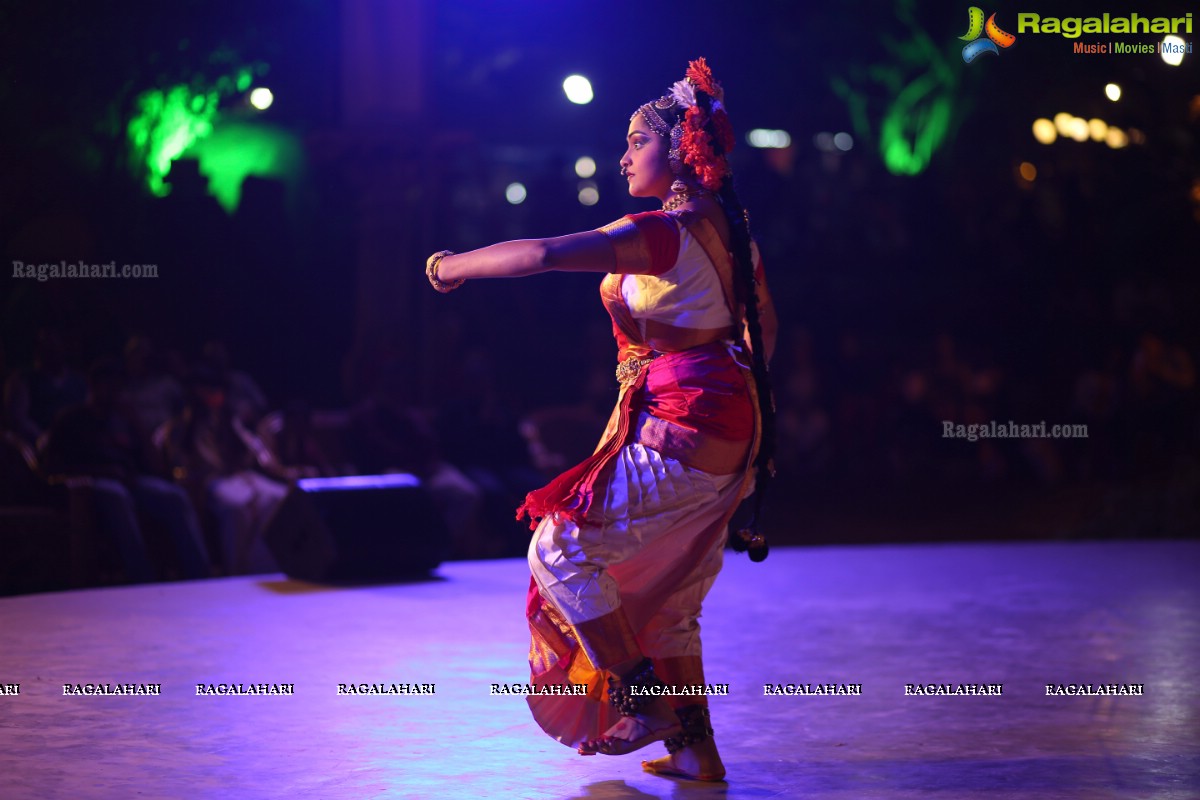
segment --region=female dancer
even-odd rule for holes
[[[775,338],[775,316],[745,213],[733,189],[726,155],[735,145],[720,89],[703,59],[696,60],[668,94],[639,108],[630,119],[621,166],[632,196],[660,198],[663,210],[627,216],[598,230],[547,239],[509,241],[458,255],[445,250],[430,257],[425,270],[433,288],[446,293],[469,279],[525,276],[552,270],[602,272],[601,298],[612,318],[618,350],[619,400],[594,455],[530,495],[518,513],[539,521],[528,554],[533,575],[526,608],[532,636],[530,663],[534,685],[588,684],[588,696],[538,695],[528,698],[534,717],[548,734],[584,754],[624,754],[663,740],[669,755],[642,765],[650,773],[717,781],[726,774],[713,738],[705,696],[688,687],[704,687],[698,621],[701,603],[720,570],[730,515],[758,478],[759,496],[769,473],[772,415],[766,366]],[[742,530],[734,544],[765,557],[765,544],[758,535]]]

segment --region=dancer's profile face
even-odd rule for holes
[[[667,140],[652,131],[640,113],[634,115],[630,122],[627,133],[627,148],[619,164],[626,170],[629,194],[635,197],[651,197],[666,198],[673,179],[669,166]]]

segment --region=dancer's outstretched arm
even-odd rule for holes
[[[611,272],[616,266],[613,248],[605,235],[598,231],[586,231],[553,238],[517,240],[499,243],[475,250],[444,257],[438,266],[437,276],[442,282],[449,283],[464,279],[520,277],[551,271]]]

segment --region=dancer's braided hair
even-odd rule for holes
[[[756,277],[751,252],[751,239],[747,215],[734,189],[731,176],[726,176],[718,196],[729,222],[735,266],[735,286],[738,299],[745,309],[745,322],[752,352],[751,369],[755,383],[761,423],[759,448],[756,457],[756,488],[754,501],[754,516],[748,528],[737,531],[732,541],[735,550],[749,549],[752,560],[760,561],[767,556],[766,540],[757,528],[761,520],[764,495],[774,475],[775,429],[775,409],[761,326]]]
[[[731,174],[727,167],[725,142],[733,143],[728,131],[717,131],[716,114],[725,115],[719,100],[714,114],[714,97],[690,79],[692,72],[689,68],[689,81],[693,87],[696,104],[704,111],[704,130],[716,162],[724,167],[716,194],[729,223],[731,248],[734,260],[734,278],[736,300],[744,309],[746,330],[752,352],[751,370],[755,383],[761,423],[759,448],[755,459],[756,481],[753,516],[746,528],[737,531],[730,541],[736,551],[749,551],[752,560],[761,561],[768,555],[766,540],[759,530],[765,493],[774,476],[773,459],[775,451],[775,409],[761,326],[757,287],[748,216],[735,190]],[[660,118],[650,123],[662,136],[659,122],[672,127],[667,137],[673,149],[680,146],[680,131],[687,109],[681,102],[664,107],[672,96],[668,95],[652,107]],[[672,167],[679,166],[683,176],[694,182],[705,182],[711,187],[712,180],[702,181],[693,168],[678,152],[672,152]],[[644,114],[650,103],[638,110]],[[720,92],[718,84],[708,83]],[[707,73],[702,58],[699,63]]]

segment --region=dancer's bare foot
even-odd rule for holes
[[[677,715],[665,699],[659,698],[644,707],[637,716],[623,716],[600,737],[583,743],[578,749],[580,755],[604,754],[609,755],[621,755],[633,752],[655,742],[681,733],[681,725]]]
[[[642,762],[642,768],[646,771],[657,775],[712,782],[724,780],[726,771],[712,736],[701,741],[686,747],[673,754],[655,760]]]

